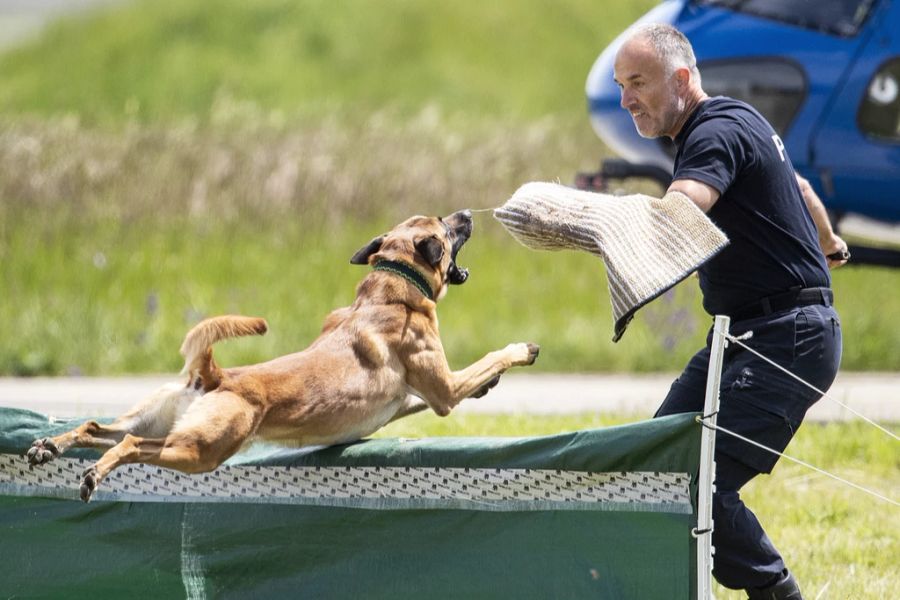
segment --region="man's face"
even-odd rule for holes
[[[630,113],[639,134],[646,138],[655,138],[668,135],[673,138],[683,104],[676,92],[674,76],[666,76],[665,67],[648,42],[639,38],[630,40],[624,44],[617,54],[614,66],[614,78],[621,91],[621,100],[620,105]]]

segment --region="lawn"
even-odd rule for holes
[[[268,337],[224,344],[216,350],[224,365],[261,360],[305,347],[317,334],[328,311],[352,303],[355,286],[367,271],[348,262],[354,252],[393,224],[413,214],[444,214],[465,207],[480,209],[500,206],[523,181],[566,179],[593,154],[590,131],[562,120],[522,125],[486,125],[477,131],[462,131],[443,121],[391,126],[372,122],[360,130],[329,123],[309,128],[210,130],[136,126],[126,134],[98,131],[71,122],[0,121],[0,230],[0,375],[154,373],[179,370],[178,348],[185,332],[202,317],[225,313],[259,315],[271,321]],[[641,310],[620,343],[612,343],[612,313],[602,261],[585,253],[532,251],[518,244],[487,211],[476,215],[475,234],[458,259],[472,271],[469,282],[452,290],[440,305],[441,326],[451,365],[461,366],[510,341],[532,341],[543,346],[536,370],[577,372],[678,371],[703,341],[711,319],[703,313],[694,277]],[[871,293],[875,289],[900,289],[900,270],[848,266],[834,273],[835,300],[843,321],[845,370],[900,371],[900,296]]]

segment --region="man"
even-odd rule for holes
[[[648,138],[666,136],[673,139],[677,148],[673,181],[667,191],[684,193],[728,235],[731,244],[698,270],[705,311],[731,316],[731,331],[736,335],[752,330],[752,347],[819,389],[828,389],[837,372],[841,350],[840,324],[832,303],[829,268],[845,264],[846,258],[825,258],[846,252],[846,245],[833,231],[821,203],[807,182],[796,175],[780,139],[761,115],[744,102],[722,97],[710,98],[703,91],[693,51],[685,36],[669,25],[647,25],[633,30],[617,53],[613,74],[621,92],[621,106],[630,112],[639,133]],[[746,590],[751,599],[801,599],[799,586],[751,511],[741,501],[738,490],[757,474],[770,472],[778,456],[719,432],[716,441],[716,490],[713,501],[714,576],[725,587]],[[781,452],[786,447],[810,406],[820,398],[818,394],[734,343],[726,351],[721,383],[719,425]],[[710,338],[706,347],[697,353],[674,384],[655,416],[702,410],[706,385]]]

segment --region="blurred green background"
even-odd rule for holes
[[[349,304],[365,270],[347,263],[355,249],[410,214],[443,214],[463,208],[500,206],[520,184],[533,180],[571,182],[576,171],[592,168],[609,152],[589,128],[584,93],[586,74],[602,48],[655,1],[519,0],[432,2],[423,0],[255,1],[154,0],[102,3],[99,8],[72,12],[0,53],[0,375],[105,374],[176,371],[181,367],[177,349],[186,330],[200,318],[226,312],[266,316],[272,331],[264,338],[228,342],[216,351],[223,365],[262,360],[307,346],[331,309]],[[602,262],[584,254],[535,252],[518,245],[486,212],[477,215],[475,235],[459,257],[473,276],[440,304],[443,339],[452,365],[457,368],[510,341],[534,341],[543,347],[536,371],[677,371],[702,342],[711,319],[703,313],[693,277],[640,311],[622,341],[613,345],[611,310]],[[844,370],[900,370],[900,296],[873,292],[900,289],[900,272],[848,266],[834,274],[845,339]]]

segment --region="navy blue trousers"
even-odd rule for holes
[[[721,432],[716,433],[716,491],[713,497],[714,530],[712,539],[715,550],[713,574],[722,586],[734,589],[763,587],[775,581],[785,567],[783,560],[754,515],[740,498],[739,489],[758,474],[771,472],[779,457]],[[819,394],[736,344],[731,342],[725,352],[717,424],[778,451],[783,451],[800,425],[808,408],[820,398]],[[753,336],[745,344],[819,389],[826,391],[834,380],[841,357],[841,335],[839,319],[833,307],[811,305],[731,324],[730,331],[735,337],[752,330]],[[655,416],[703,410],[712,335],[711,330],[705,347],[695,355],[673,385]]]

